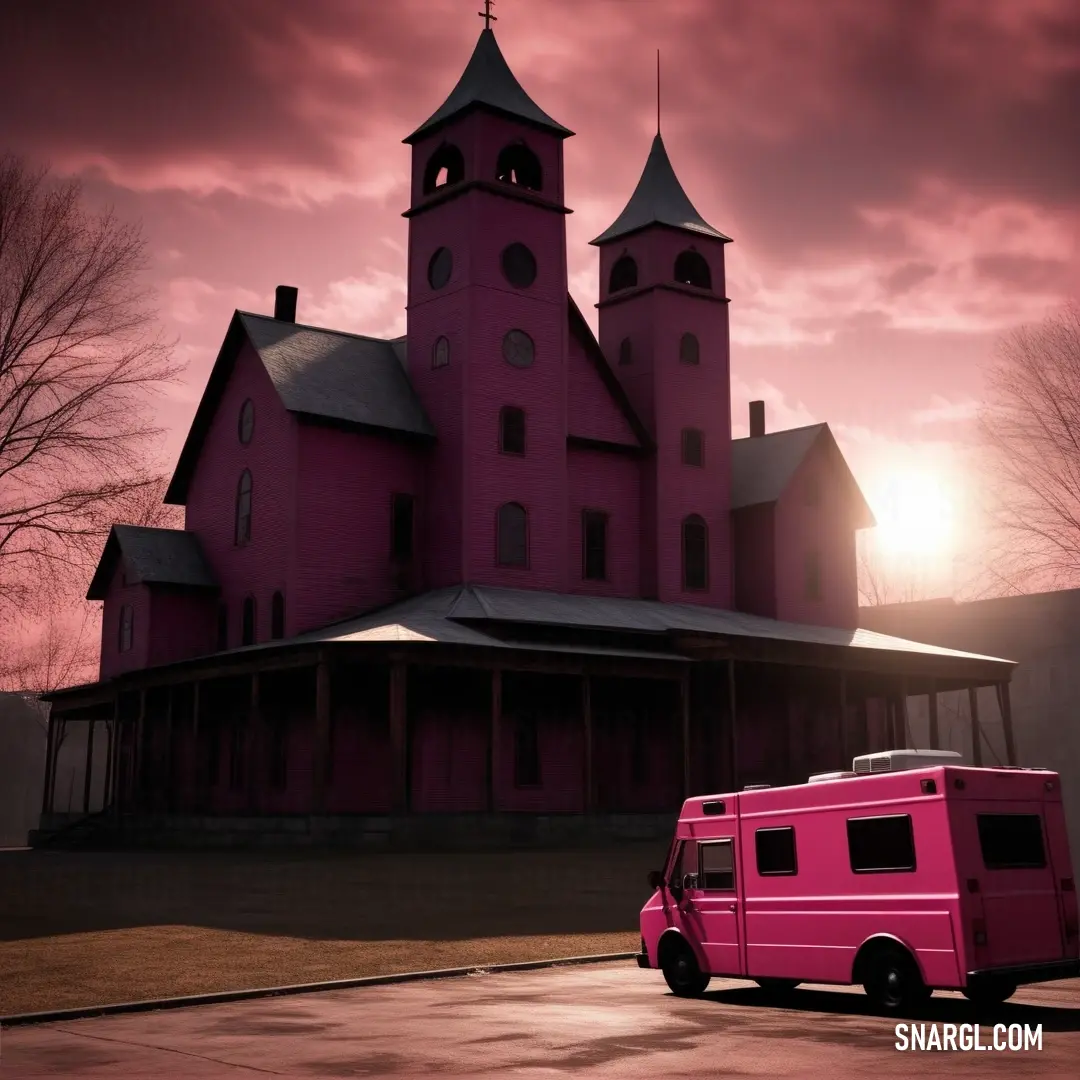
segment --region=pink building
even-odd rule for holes
[[[412,148],[406,338],[388,341],[297,323],[297,289],[279,286],[274,315],[234,313],[165,498],[187,508],[184,531],[114,526],[87,595],[104,603],[100,682],[52,695],[55,717],[100,725],[109,737],[85,741],[107,775],[106,802],[129,827],[224,829],[239,816],[263,818],[268,833],[294,814],[352,836],[466,828],[474,836],[562,835],[656,814],[666,830],[687,791],[798,779],[901,737],[881,703],[940,688],[1008,683],[1009,663],[857,631],[855,533],[874,521],[827,425],[766,433],[762,402],[751,404],[751,437],[732,440],[725,248],[730,240],[700,216],[680,184],[658,133],[627,207],[599,238],[598,339],[568,291],[562,146],[571,133],[528,98],[486,28],[449,98],[405,140]]]

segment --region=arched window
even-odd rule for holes
[[[118,651],[123,652],[131,651],[133,645],[133,635],[134,611],[132,605],[122,605],[119,614],[118,639]]]
[[[460,150],[454,144],[444,143],[432,155],[425,168],[422,186],[423,194],[428,195],[443,187],[459,183],[464,177],[464,159]]]
[[[246,399],[241,408],[238,420],[238,436],[241,443],[247,445],[251,440],[253,435],[254,419],[254,405],[252,399]]]
[[[681,460],[684,465],[700,467],[704,466],[704,433],[697,429],[687,428],[682,430],[682,445]]]
[[[630,366],[633,361],[633,352],[631,342],[629,338],[624,338],[620,343],[618,355],[618,366]]]
[[[683,334],[680,340],[679,355],[679,359],[681,363],[692,365],[698,365],[700,361],[700,347],[698,338],[692,333],[687,332]]]
[[[282,591],[275,591],[272,596],[271,605],[271,639],[279,640],[285,637],[285,600]]]
[[[432,354],[432,368],[439,368],[448,366],[450,362],[450,347],[448,339],[444,336],[439,336],[434,344]]]
[[[709,566],[708,526],[700,515],[690,515],[682,521],[682,541],[683,587],[687,590],[699,591],[708,589]]]
[[[499,181],[515,184],[533,191],[540,191],[542,187],[542,168],[539,158],[523,141],[506,146],[499,154],[496,167],[496,176]]]
[[[499,448],[504,453],[520,455],[525,455],[526,439],[526,419],[524,410],[517,407],[505,406],[500,411]]]
[[[252,477],[250,471],[244,470],[240,478],[237,491],[235,542],[239,547],[248,543],[251,537],[252,497]]]
[[[635,287],[638,283],[638,270],[636,262],[630,255],[624,254],[617,259],[611,269],[609,280],[609,292],[613,293],[619,291]]]
[[[226,603],[221,603],[218,608],[217,617],[217,650],[222,651],[228,648],[228,609]]]
[[[693,249],[689,249],[679,254],[675,261],[674,270],[674,278],[678,282],[703,289],[711,289],[711,273],[708,263],[702,255]]]
[[[254,598],[250,596],[244,599],[242,610],[242,622],[241,645],[251,645],[255,643],[255,623],[256,611]]]
[[[527,513],[524,507],[517,503],[507,503],[498,508],[497,515],[497,561],[500,566],[526,567],[528,563]]]

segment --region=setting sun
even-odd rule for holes
[[[940,480],[928,472],[911,470],[892,474],[886,479],[874,504],[878,524],[875,533],[876,544],[882,553],[891,556],[940,556],[945,554],[953,539],[954,519],[953,504]]]

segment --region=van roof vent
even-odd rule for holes
[[[833,772],[822,773],[811,775],[808,780],[807,783],[815,783],[856,777],[860,774],[852,771],[835,771]]]
[[[852,767],[854,772],[859,775],[893,772],[947,765],[964,765],[962,754],[952,751],[905,749],[885,751],[858,756],[853,759]]]
[[[752,784],[748,785],[745,785],[742,790],[746,792],[750,791],[763,790],[771,788],[771,784]]]

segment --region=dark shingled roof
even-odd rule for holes
[[[687,196],[672,166],[661,136],[656,134],[644,169],[629,202],[616,220],[607,230],[589,243],[597,245],[625,236],[654,224],[659,224],[686,230],[730,242],[729,238],[704,221]]]
[[[784,492],[799,467],[820,440],[827,439],[835,452],[834,457],[843,474],[843,480],[853,489],[858,527],[872,527],[876,522],[826,423],[821,423],[732,441],[732,471],[731,510],[776,502]]]
[[[493,32],[489,28],[482,31],[470,60],[458,82],[444,103],[425,122],[403,141],[410,144],[439,127],[456,115],[471,107],[482,106],[553,132],[563,137],[572,136],[573,132],[556,122],[536,105],[521,86],[509,67],[497,43]]]
[[[417,435],[434,436],[434,430],[411,385],[399,354],[403,339],[390,341],[291,323],[249,313],[240,313],[240,318],[285,407],[292,412]]]
[[[125,525],[113,525],[87,594],[87,599],[96,600],[104,599],[112,578],[117,559],[123,559],[127,582],[180,586],[217,590],[218,583],[196,536],[188,531]]]
[[[378,433],[388,433],[432,441],[436,434],[409,380],[404,364],[406,347],[404,337],[389,341],[304,325],[261,315],[236,311],[232,319],[190,429],[164,502],[183,505],[203,443],[242,345],[249,341],[261,360],[285,408],[299,415],[350,425]]]

